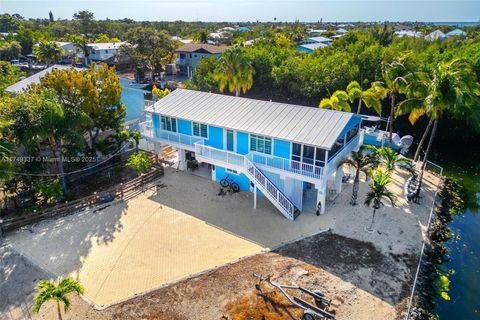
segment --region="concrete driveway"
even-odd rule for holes
[[[149,191],[126,202],[121,202],[97,212],[87,211],[58,219],[45,221],[10,234],[6,240],[12,247],[41,268],[56,276],[70,276],[80,281],[86,288],[85,297],[98,306],[106,306],[198,273],[239,259],[325,229],[333,224],[332,215],[318,217],[312,214],[303,214],[294,222],[288,221],[264,198],[259,200],[257,209],[253,209],[253,195],[243,192],[222,197],[216,195],[219,187],[217,183],[186,173],[177,173],[167,167],[165,176],[161,180],[165,187],[155,191]]]

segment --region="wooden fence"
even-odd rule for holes
[[[100,195],[108,193],[116,199],[126,200],[131,198],[141,192],[143,192],[155,186],[155,181],[165,173],[162,165],[154,164],[150,171],[131,180],[126,183],[122,183],[112,188],[83,198],[68,202],[63,203],[39,212],[29,214],[21,217],[17,217],[5,220],[0,226],[0,232],[6,232],[15,230],[21,227],[36,223],[45,219],[60,217],[74,213],[87,208],[96,207],[96,211],[102,209],[111,205],[111,202],[103,203],[100,200]]]

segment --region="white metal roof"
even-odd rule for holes
[[[319,48],[323,48],[328,46],[328,44],[324,43],[313,43],[309,44],[302,44],[298,46],[303,48],[312,50],[313,51]]]
[[[98,43],[90,43],[86,45],[89,47],[90,47],[95,50],[102,50],[117,49],[121,46],[127,42],[125,41],[121,42],[116,42]]]
[[[181,119],[203,123],[215,126],[237,130],[271,137],[320,147],[329,150],[350,120],[355,115],[348,113],[302,106],[251,99],[182,89],[177,89],[154,104],[156,106],[149,107],[147,111]]]
[[[32,76],[25,78],[22,80],[4,89],[4,91],[12,93],[19,93],[24,90],[30,85],[34,83],[40,83],[40,79],[53,70],[54,68],[62,70],[72,68],[71,66],[67,65],[54,65],[52,66],[32,75]],[[81,70],[83,69],[78,68],[74,68],[77,70]]]

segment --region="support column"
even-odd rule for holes
[[[342,180],[344,172],[343,171],[343,165],[338,167],[336,172],[335,175],[335,179],[334,186],[337,194],[341,193],[342,189]]]
[[[319,214],[323,214],[325,213],[326,201],[326,186],[325,189],[317,189],[317,206],[316,211],[317,209],[317,215]]]
[[[186,169],[186,157],[185,150],[183,149],[178,149],[178,159],[179,163],[178,167],[180,171],[185,171]]]
[[[254,209],[257,209],[257,188],[255,184],[254,187]]]
[[[160,143],[156,142],[154,144],[154,151],[156,155],[160,158],[162,158],[162,151],[163,147]]]

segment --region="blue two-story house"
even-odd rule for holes
[[[155,149],[159,154],[163,146],[169,145],[178,150],[179,170],[186,170],[186,155],[200,162],[209,164],[211,180],[219,181],[227,175],[240,185],[241,189],[254,193],[254,206],[256,207],[257,194],[266,196],[284,216],[291,220],[295,219],[299,213],[308,209],[324,213],[328,191],[341,192],[343,172],[339,166],[339,162],[348,156],[352,150],[357,150],[361,143],[361,118],[355,114],[216,94],[182,89],[177,89],[146,109],[148,120],[140,125],[142,136],[155,144]],[[313,207],[307,208],[306,194],[314,197]]]

